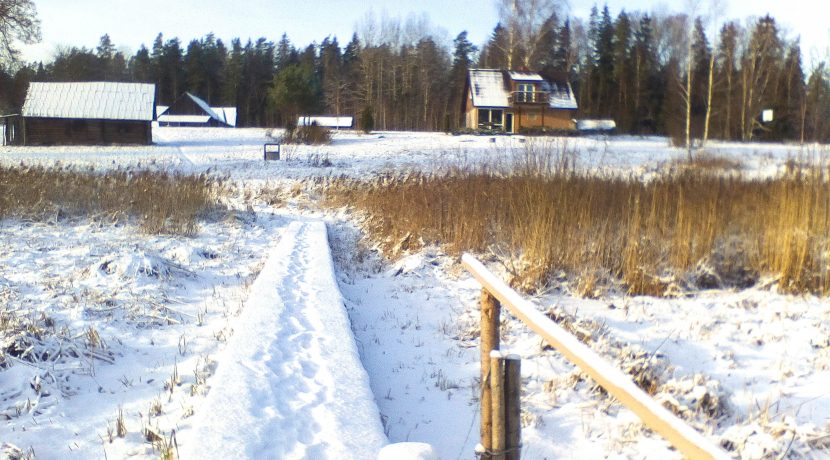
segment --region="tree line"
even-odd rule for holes
[[[580,107],[577,118],[614,118],[621,133],[669,135],[685,144],[713,139],[830,141],[830,72],[826,61],[816,60],[805,73],[799,41],[783,34],[775,19],[768,15],[737,22],[696,11],[657,14],[621,11],[613,16],[608,7],[593,7],[588,18],[566,17],[559,0],[497,0],[500,20],[479,50],[462,31],[452,41],[424,16],[401,19],[367,15],[345,45],[332,36],[303,47],[295,46],[285,34],[275,43],[265,38],[226,43],[210,34],[187,43],[158,34],[150,47],[141,46],[135,54],[126,55],[105,34],[95,49],[72,47],[59,50],[51,63],[6,64],[0,72],[0,109],[7,113],[20,110],[29,81],[119,81],[156,83],[158,105],[169,105],[186,90],[196,94],[215,106],[237,106],[239,126],[271,126],[288,124],[299,114],[361,115],[370,112],[378,129],[451,131],[463,127],[466,73],[472,67],[536,70],[547,76],[566,76],[572,84]],[[762,112],[772,110],[773,120],[762,119]]]

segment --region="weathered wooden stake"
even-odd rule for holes
[[[506,451],[505,460],[520,460],[521,448],[521,361],[519,356],[515,355],[509,355],[505,360],[505,414],[506,436]]]
[[[481,375],[480,422],[481,444],[484,448],[483,460],[491,458],[488,453],[492,451],[492,421],[490,377],[490,352],[498,349],[500,345],[499,321],[501,308],[499,301],[486,290],[482,288],[480,305],[481,309],[480,337],[481,359]]]
[[[505,411],[504,363],[504,359],[502,355],[499,351],[493,351],[491,355],[490,370],[491,401],[492,423],[492,453],[491,458],[494,460],[505,460],[506,440]]]

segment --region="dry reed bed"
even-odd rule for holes
[[[693,285],[700,287],[746,287],[755,283],[763,276],[786,292],[830,293],[830,182],[821,167],[792,170],[777,178],[751,179],[734,170],[727,173],[710,168],[676,168],[646,182],[638,178],[602,177],[579,173],[568,167],[541,168],[531,165],[509,173],[481,170],[358,181],[337,178],[327,189],[328,206],[352,206],[368,216],[368,226],[376,240],[388,242],[388,249],[424,244],[443,244],[452,255],[467,251],[498,254],[515,276],[514,284],[529,290],[547,284],[551,276],[563,271],[578,280],[577,292],[588,296],[600,286],[618,282],[631,294],[666,295]]]
[[[131,218],[137,219],[143,231],[153,234],[163,233],[191,235],[197,231],[197,220],[218,208],[218,197],[223,187],[222,182],[204,175],[181,175],[152,171],[112,171],[104,173],[57,168],[29,167],[0,167],[0,219],[12,217],[36,220],[58,219],[64,217],[86,217],[101,218],[116,222]]]

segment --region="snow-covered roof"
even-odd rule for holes
[[[533,72],[509,71],[509,75],[512,80],[517,81],[527,81],[538,82],[545,81],[543,77],[537,73]]]
[[[351,128],[353,125],[353,117],[341,116],[299,116],[297,126],[308,126],[315,124],[322,127],[333,128]]]
[[[154,116],[155,100],[155,85],[151,84],[102,82],[66,83],[54,83],[32,82],[29,87],[23,109],[23,116],[29,117],[78,119],[130,120],[135,121],[152,121]]]
[[[473,103],[474,107],[501,107],[506,108],[510,106],[509,101],[509,93],[506,89],[502,71],[493,69],[472,69],[469,72]]]
[[[208,115],[212,118],[216,119],[218,121],[225,122],[224,118],[220,117],[205,101],[198,97],[188,92],[184,93],[195,103]]]
[[[175,109],[178,105],[170,106],[157,106],[157,114],[159,122],[179,123],[208,123],[211,118],[221,123],[235,128],[237,121],[237,109],[234,107],[211,107],[207,102],[195,95],[189,92],[185,92],[184,96],[190,99],[199,109],[204,115],[199,115],[175,113],[167,113],[172,106],[176,112],[182,109]]]
[[[577,101],[569,83],[565,82],[552,83],[547,81],[537,73],[532,72],[504,71],[496,69],[471,69],[469,73],[473,102],[473,107],[510,108],[509,82],[505,82],[505,75],[514,81],[532,82],[539,83],[539,91],[548,93],[548,98],[549,107],[555,109],[578,109]]]
[[[166,114],[158,117],[158,121],[164,123],[207,123],[212,118],[207,115],[170,115]]]
[[[550,83],[544,80],[541,85],[543,91],[548,91],[549,105],[551,108],[562,109],[578,109],[577,101],[571,87],[570,83],[565,82],[555,83]]]
[[[212,107],[212,110],[220,116],[223,121],[227,124],[232,127],[236,127],[237,117],[237,107]]]

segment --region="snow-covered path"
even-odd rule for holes
[[[375,458],[379,450],[386,442],[377,407],[354,343],[349,321],[334,275],[325,224],[319,221],[296,221],[285,227],[270,251],[265,267],[253,285],[249,299],[232,338],[218,361],[217,373],[210,381],[211,388],[202,407],[196,409],[192,430],[183,431],[179,443],[182,458],[271,458],[360,459]]]

